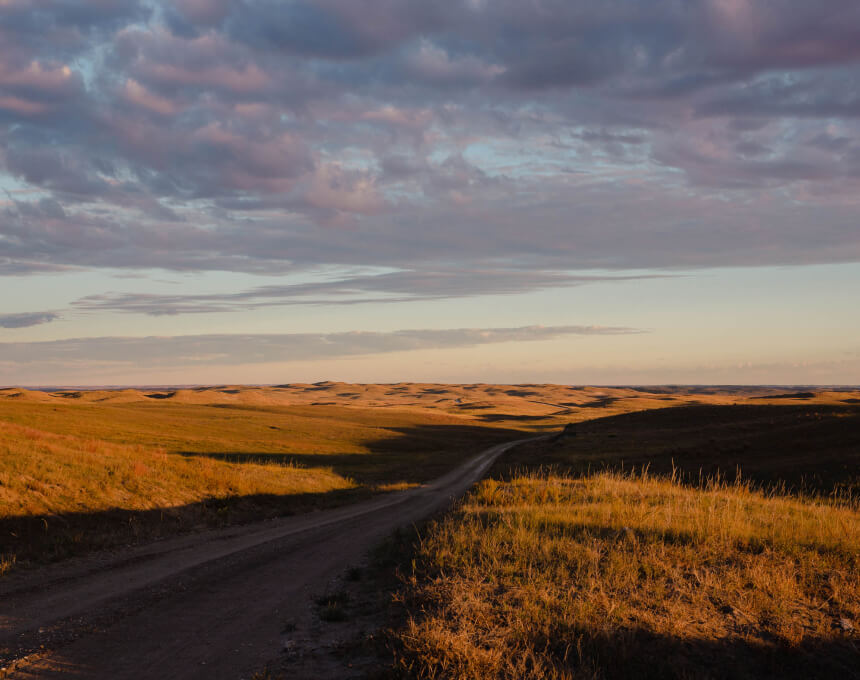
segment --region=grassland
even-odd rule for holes
[[[0,390],[0,574],[15,567],[190,530],[327,507],[432,479],[486,446],[535,433],[565,432],[513,450],[454,512],[430,525],[407,560],[406,579],[396,596],[409,616],[394,634],[394,676],[425,678],[850,677],[857,667],[860,618],[860,392],[709,388],[603,388],[527,385],[352,385],[327,383],[263,388],[224,387],[183,390],[55,391]]]
[[[146,540],[206,526],[216,526],[333,506],[434,478],[476,451],[514,436],[503,427],[477,426],[457,415],[404,410],[320,405],[214,404],[183,403],[162,399],[91,401],[37,395],[37,399],[10,399],[0,402],[0,574],[26,563],[54,560],[96,549]]]
[[[860,649],[860,506],[857,501],[858,412],[852,408],[754,407],[692,407],[620,416],[579,424],[567,436],[515,449],[452,513],[429,525],[420,538],[396,600],[404,602],[409,621],[395,633],[395,677],[424,678],[831,678],[859,677]],[[750,477],[745,482],[744,463],[749,463]]]
[[[167,390],[30,391],[14,388],[0,390],[0,575],[18,565],[59,559],[92,550],[146,540],[195,529],[247,521],[351,502],[375,493],[421,483],[438,476],[482,448],[533,433],[556,431],[566,423],[576,423],[577,434],[542,449],[527,448],[508,464],[522,468],[551,462],[567,470],[612,459],[634,464],[684,458],[675,449],[701,450],[708,437],[722,437],[720,427],[683,426],[692,409],[677,417],[678,407],[693,404],[747,404],[741,409],[766,409],[768,403],[825,414],[827,422],[855,424],[841,416],[860,395],[856,392],[785,393],[775,389],[673,388],[656,389],[575,387],[552,385],[357,385],[322,383],[258,387],[229,386]],[[637,432],[636,412],[661,410],[671,421],[660,426],[665,438],[658,445],[654,432]],[[748,471],[756,434],[740,459]],[[644,439],[655,442],[649,450],[623,448]],[[792,470],[802,463],[808,447],[800,444]],[[721,442],[725,449],[745,442]],[[749,426],[759,432],[761,422]]]
[[[475,445],[506,440],[504,423],[494,428],[477,426],[469,419],[439,412],[319,405],[192,404],[158,399],[127,403],[80,403],[60,401],[56,403],[0,402],[0,421],[65,435],[123,445],[150,447],[173,455],[207,457],[223,461],[334,467],[339,474],[355,478],[361,483],[403,481],[418,482],[430,479],[463,457],[464,447],[472,451]]]
[[[196,526],[218,524],[293,511],[330,497],[332,501],[358,491],[357,483],[326,468],[306,469],[291,465],[239,464],[198,457],[171,456],[162,450],[55,434],[23,426],[0,423],[0,528],[0,575],[23,561],[57,559],[88,550],[163,536]]]
[[[414,571],[403,595],[415,616],[400,634],[402,649],[398,668],[417,678],[559,678],[856,677],[858,650],[853,628],[860,619],[860,519],[857,509],[762,495],[743,486],[719,485],[701,490],[664,480],[601,473],[580,478],[535,475],[518,477],[504,483],[485,481],[458,511],[431,527],[420,543]]]

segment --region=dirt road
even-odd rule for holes
[[[280,652],[285,622],[307,622],[312,615],[312,595],[321,593],[329,582],[395,529],[415,522],[447,505],[483,476],[498,456],[519,442],[494,446],[431,484],[341,508],[247,526],[176,538],[122,552],[88,558],[5,579],[0,586],[0,651],[8,678],[191,679],[247,678]]]

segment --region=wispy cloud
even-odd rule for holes
[[[35,312],[33,313],[5,314],[0,315],[0,328],[11,329],[22,328],[34,326],[52,322],[60,318],[59,314],[52,312]]]
[[[111,293],[88,296],[77,301],[73,306],[78,310],[140,313],[155,316],[201,313],[230,312],[277,306],[302,305],[337,305],[371,303],[399,303],[420,300],[446,299],[479,295],[502,295],[604,282],[657,278],[657,275],[628,276],[599,276],[579,275],[562,272],[539,272],[483,269],[467,270],[402,271],[380,274],[359,275],[331,280],[296,284],[263,286],[240,292],[221,294],[181,294],[167,295],[136,293]]]
[[[623,327],[587,326],[528,326],[513,328],[479,328],[404,330],[389,332],[354,332],[311,334],[196,335],[169,337],[100,337],[41,342],[0,343],[0,355],[7,366],[37,363],[57,363],[63,367],[87,362],[110,363],[120,366],[158,366],[233,365],[278,362],[301,361],[418,350],[459,348],[498,343],[540,341],[570,336],[625,335],[641,333],[639,329]]]

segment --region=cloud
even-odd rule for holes
[[[72,271],[73,268],[60,265],[56,265],[40,262],[35,262],[23,260],[11,259],[0,257],[0,276],[19,276],[44,273],[58,273]]]
[[[60,318],[57,313],[49,312],[35,312],[31,313],[7,314],[0,314],[0,328],[10,329],[30,327],[52,322]]]
[[[516,278],[526,269],[537,275],[565,270],[765,265],[860,260],[856,207],[860,166],[860,65],[860,6],[853,0],[811,3],[806,0],[625,0],[525,3],[512,0],[430,3],[413,0],[274,0],[151,2],[89,0],[30,2],[0,2],[0,186],[21,186],[26,192],[0,204],[0,272],[70,267],[293,273],[329,266],[382,266],[425,273],[493,267]]]
[[[225,294],[189,294],[161,295],[141,293],[104,294],[87,296],[73,303],[76,310],[141,313],[156,316],[196,313],[235,312],[267,307],[297,305],[335,305],[372,303],[398,303],[419,300],[447,299],[479,295],[504,295],[600,282],[623,281],[654,278],[654,275],[636,276],[597,276],[579,275],[562,272],[541,272],[478,269],[474,270],[399,271],[380,274],[365,274],[331,280],[292,284],[260,286],[249,290]]]
[[[119,366],[136,366],[243,365],[247,364],[312,360],[418,350],[460,348],[499,343],[548,340],[571,336],[626,335],[643,332],[634,328],[595,326],[529,326],[514,328],[503,328],[426,330],[404,330],[389,332],[354,332],[311,334],[250,335],[206,335],[167,337],[110,337],[86,338],[41,342],[0,343],[0,353],[7,365],[56,364],[67,367],[86,362],[110,363]]]

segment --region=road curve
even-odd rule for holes
[[[311,616],[311,595],[322,592],[330,581],[398,527],[412,524],[445,507],[482,477],[500,455],[525,439],[492,447],[428,485],[394,493],[344,507],[247,526],[183,536],[114,554],[82,559],[5,580],[0,585],[0,653],[5,653],[5,674],[0,677],[33,679],[37,678],[186,679],[200,678],[210,680],[247,678],[281,650],[284,621],[307,621]]]

